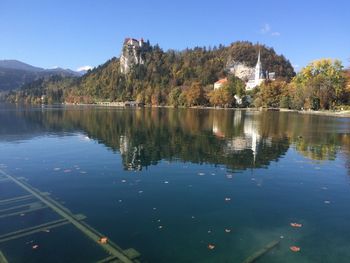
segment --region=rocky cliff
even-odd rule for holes
[[[254,67],[250,67],[248,66],[244,63],[232,61],[229,61],[227,64],[227,69],[230,73],[243,80],[243,81],[247,81],[253,77],[255,72],[255,68]]]

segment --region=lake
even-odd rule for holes
[[[180,109],[146,108],[142,109],[124,109],[82,106],[53,107],[18,107],[11,105],[0,105],[0,169],[3,173],[0,182],[0,249],[9,262],[96,262],[109,256],[106,251],[72,224],[60,220],[62,225],[46,228],[46,224],[60,219],[59,215],[36,199],[29,196],[27,191],[16,182],[22,182],[72,215],[84,215],[80,221],[107,237],[123,249],[132,248],[139,252],[141,262],[241,262],[273,242],[273,247],[263,252],[257,262],[350,262],[350,119],[281,112],[266,112],[238,110]],[[291,246],[299,247],[301,251],[293,252]],[[38,230],[37,225],[45,226]]]

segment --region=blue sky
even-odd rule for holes
[[[183,0],[176,1],[144,0],[123,1],[109,0],[0,0],[0,59],[17,59],[33,65],[48,68],[57,66],[74,69],[87,65],[96,66],[115,56],[119,56],[123,39],[129,37],[149,39],[152,44],[158,43],[165,50],[170,48],[180,50],[187,47],[202,46],[226,45],[238,40],[245,40],[262,43],[273,47],[279,54],[283,54],[296,66],[301,67],[313,60],[326,57],[341,59],[346,67],[350,65],[350,1],[344,0],[325,1],[321,0],[296,0],[292,1],[272,0],[259,1],[255,0],[246,1],[220,0],[211,1]]]

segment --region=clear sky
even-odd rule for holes
[[[115,56],[119,56],[123,39],[129,37],[149,39],[152,44],[158,43],[165,50],[170,48],[180,50],[187,47],[202,46],[226,45],[238,40],[245,40],[262,43],[272,47],[280,54],[284,54],[297,69],[316,59],[325,57],[341,59],[347,67],[350,63],[350,1],[346,0],[267,0],[263,1],[253,0],[246,1],[222,0],[180,0],[176,1],[156,0],[134,0],[130,1],[106,0],[0,0],[0,59],[17,59],[35,66],[50,68],[57,66],[74,69],[87,65],[96,66]]]

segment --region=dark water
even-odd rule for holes
[[[305,115],[292,113],[211,110],[135,109],[120,109],[85,107],[51,108],[19,108],[1,105],[0,110],[0,168],[12,175],[25,178],[29,184],[50,195],[72,211],[86,215],[85,221],[123,248],[132,247],[139,251],[146,262],[240,262],[272,241],[281,240],[278,246],[260,258],[258,262],[350,262],[350,119]],[[40,233],[0,244],[0,248],[10,262],[93,262],[104,257],[97,247],[71,225],[54,229],[49,233]],[[57,219],[49,208],[21,216],[0,218],[0,235],[9,232]],[[8,182],[0,182],[0,199],[21,195],[20,190]],[[294,245],[300,247],[302,251],[295,253],[288,248]],[[302,228],[290,227],[291,222],[302,223]],[[31,244],[39,244],[39,249],[33,250]],[[208,244],[216,245],[214,250],[208,250]]]

